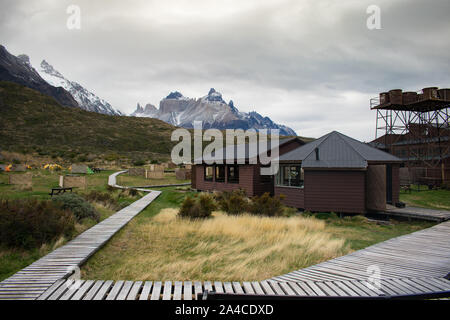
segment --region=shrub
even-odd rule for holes
[[[136,166],[141,166],[145,165],[146,162],[143,160],[140,159],[138,160],[133,161],[133,165]]]
[[[219,208],[229,214],[234,215],[238,215],[248,211],[249,203],[248,199],[244,190],[238,189],[239,190],[234,190],[230,192],[225,191],[218,194],[216,196]]]
[[[178,215],[183,218],[197,219],[210,217],[213,210],[215,210],[216,206],[214,199],[210,194],[203,193],[194,199],[190,197],[186,197],[183,202],[179,211]]]
[[[28,249],[37,247],[48,242],[54,241],[62,236],[71,236],[74,231],[75,219],[73,215],[70,211],[62,209],[60,205],[48,200],[44,201],[39,201],[35,199],[22,199],[18,200],[0,200],[0,242],[4,245],[11,247],[20,247]]]
[[[74,215],[78,221],[79,221],[85,218],[92,218],[98,222],[100,220],[100,216],[98,212],[94,209],[92,205],[79,195],[75,193],[64,193],[64,194],[53,197],[52,200],[60,204],[62,208],[66,210],[70,210]]]
[[[249,208],[249,212],[256,215],[271,216],[282,216],[284,212],[284,207],[281,201],[283,199],[283,195],[279,196],[272,197],[267,192],[260,196],[256,196],[252,197],[251,202]]]

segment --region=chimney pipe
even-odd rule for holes
[[[319,149],[317,148],[315,148],[316,160],[320,160],[319,157]]]

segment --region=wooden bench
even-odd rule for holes
[[[67,191],[73,192],[73,188],[72,187],[68,187],[66,188],[53,188],[51,189],[51,193],[48,194],[51,196],[58,195],[62,193],[69,192]]]

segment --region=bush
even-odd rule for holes
[[[141,166],[145,165],[146,162],[143,160],[135,160],[134,162],[133,160],[133,165],[136,166]]]
[[[206,218],[211,216],[212,211],[216,209],[216,205],[214,199],[210,194],[203,193],[194,199],[190,197],[186,197],[183,202],[180,209],[178,215],[183,218],[197,219],[202,218]]]
[[[35,248],[45,243],[54,241],[63,236],[71,236],[74,231],[75,219],[73,215],[70,211],[62,209],[60,205],[48,200],[44,201],[39,201],[35,199],[22,199],[20,200],[0,200],[0,243],[9,247],[21,247],[26,249]]]
[[[234,215],[238,215],[248,211],[249,207],[249,203],[248,199],[244,190],[238,189],[231,192],[224,191],[216,195],[217,200],[219,208],[229,214]]]
[[[284,212],[284,206],[281,201],[283,199],[283,195],[271,197],[267,192],[260,196],[256,196],[252,197],[251,202],[249,208],[249,212],[256,215],[271,216],[282,216]]]
[[[75,193],[65,193],[52,198],[53,201],[59,203],[63,209],[71,211],[74,215],[78,221],[79,221],[85,218],[92,218],[98,222],[100,220],[100,216],[98,212],[94,209],[92,205],[79,195]]]

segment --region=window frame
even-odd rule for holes
[[[294,163],[296,164],[280,164],[279,170],[276,176],[275,185],[278,187],[301,188],[304,188],[304,170],[301,166],[301,164],[300,164]],[[298,172],[299,176],[298,183],[299,181],[299,185],[291,185],[291,174],[292,168],[301,168]],[[286,171],[285,171],[288,167],[288,184],[285,183],[286,180],[284,176],[285,176]],[[294,179],[294,181],[296,180],[298,179]]]
[[[214,178],[214,166],[210,165],[205,165],[204,168],[204,181],[212,182]],[[207,169],[210,168],[211,168],[211,178],[207,178]]]
[[[238,184],[239,182],[239,165],[227,165],[227,182],[229,183],[233,183]],[[230,179],[230,169],[233,168],[234,168],[235,176],[237,175],[237,180],[236,178]]]
[[[226,178],[226,170],[225,165],[215,165],[214,167],[215,182],[217,182],[224,183]],[[219,178],[218,175],[220,169],[223,169],[223,178]]]

